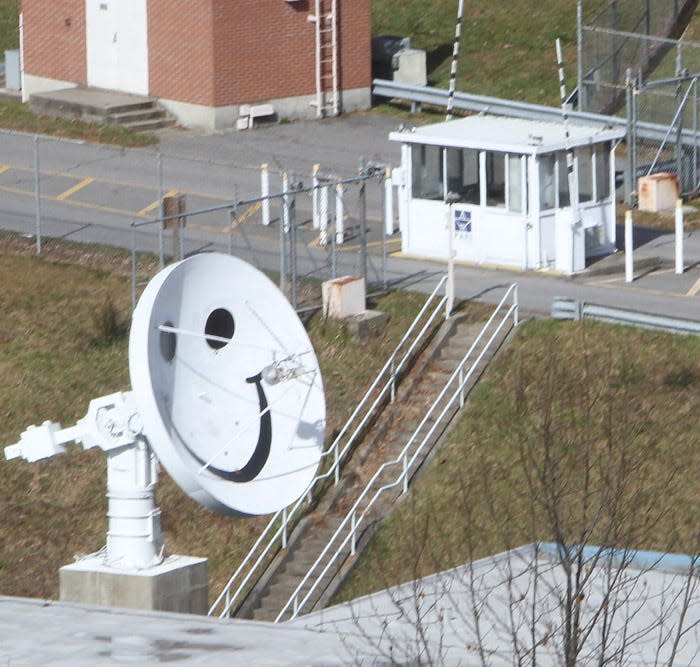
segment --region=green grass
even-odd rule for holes
[[[700,424],[700,339],[589,322],[532,321],[523,325],[514,341],[493,364],[479,384],[449,441],[374,537],[337,599],[347,599],[527,543],[554,539],[553,524],[545,512],[546,486],[533,474],[545,470],[542,463],[548,455],[557,463],[549,470],[558,492],[556,504],[567,541],[577,542],[587,521],[592,529],[588,542],[666,551],[698,553],[696,471],[700,462],[698,435]],[[619,495],[624,514],[615,518],[609,504],[600,500],[617,472],[624,483]],[[584,517],[585,501],[602,512],[598,522]],[[585,470],[590,469],[591,489],[584,491],[583,482]],[[543,450],[547,432],[552,439],[550,455]],[[591,456],[589,469],[583,455]]]
[[[40,115],[34,114],[24,102],[0,102],[0,127],[7,129],[63,137],[73,139],[128,147],[145,146],[154,144],[158,142],[158,137],[153,133],[137,132],[121,126],[107,125]]]
[[[458,71],[457,87],[459,91],[554,105],[559,103],[558,75],[556,66],[555,39],[561,37],[570,89],[575,85],[576,67],[576,2],[514,0],[510,2],[493,2],[489,0],[477,0],[465,3]],[[424,0],[408,0],[399,4],[390,0],[373,0],[373,35],[392,34],[411,37],[412,47],[426,49],[429,85],[448,87],[458,2],[454,0],[437,0],[429,3]],[[584,6],[586,16],[590,16],[606,3],[602,0],[587,0]]]
[[[86,413],[89,399],[129,388],[126,334],[122,325],[131,313],[128,257],[120,252],[93,246],[79,247],[61,242],[46,243],[46,256],[34,257],[31,242],[7,233],[0,236],[0,317],[3,323],[0,333],[0,446],[16,442],[28,425],[50,419],[68,426]],[[106,457],[102,451],[85,451],[73,445],[66,455],[33,464],[0,456],[0,594],[54,598],[58,596],[58,566],[71,562],[76,553],[93,553],[104,545],[106,530]],[[340,428],[424,301],[422,294],[392,293],[373,304],[391,315],[384,334],[361,344],[350,337],[342,326],[313,315],[307,325],[322,367],[327,406],[327,436]],[[212,596],[217,595],[268,519],[233,519],[212,513],[188,499],[163,471],[158,485],[158,503],[161,509],[168,552],[207,556]],[[101,263],[107,270],[96,269]]]
[[[0,50],[4,55],[4,51],[19,48],[19,37],[18,14],[20,9],[18,0],[0,0]]]

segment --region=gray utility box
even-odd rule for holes
[[[15,90],[21,90],[21,75],[20,52],[17,48],[16,50],[5,50],[5,88]]]
[[[387,80],[416,85],[427,85],[426,54],[424,50],[410,48],[410,39],[387,35],[383,35],[372,38],[372,78]]]

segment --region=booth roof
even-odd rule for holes
[[[497,116],[480,115],[432,124],[390,133],[390,140],[413,144],[422,144],[446,147],[467,148],[533,155],[549,153],[567,148],[567,143],[564,122],[558,123],[518,119]],[[621,139],[626,134],[623,128],[616,129],[606,126],[570,125],[568,146],[575,147]]]

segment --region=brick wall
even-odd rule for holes
[[[315,90],[315,47],[314,24],[307,19],[314,11],[314,0],[287,2],[283,0],[148,0],[149,59],[149,83],[151,95],[205,106],[221,106],[313,94]],[[85,0],[22,0],[24,16],[25,71],[30,74],[84,84],[86,80],[85,23]],[[371,84],[371,0],[337,0],[339,17],[340,67],[340,89],[367,87]]]
[[[209,106],[221,106],[311,94],[315,93],[315,46],[314,25],[307,20],[314,8],[313,0],[290,2],[282,0],[149,0],[149,50],[151,95]],[[338,0],[340,23],[340,81],[343,88],[369,87],[371,81],[370,33],[371,29],[371,0]]]
[[[85,84],[87,77],[85,34],[85,0],[22,0],[21,7],[23,14],[23,35],[24,69],[27,74]]]
[[[149,86],[151,95],[183,102],[211,106],[215,96],[214,67],[214,47],[212,41],[214,6],[217,0],[149,0],[148,8],[149,58]]]

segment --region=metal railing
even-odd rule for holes
[[[518,310],[517,283],[513,283],[508,289],[489,319],[440,392],[398,457],[380,466],[323,550],[276,617],[275,622],[279,622],[291,609],[290,619],[296,618],[315,592],[319,584],[349,546],[349,555],[355,555],[359,531],[365,519],[381,495],[401,485],[403,494],[407,491],[410,478],[417,468],[415,464],[438,427],[458,401],[462,408],[466,399],[465,388],[512,315],[514,327],[518,325]],[[383,474],[389,467],[399,467],[400,471],[395,479],[376,488]],[[414,446],[422,429],[434,418],[433,422],[425,436]],[[315,581],[300,600],[301,592],[313,577]],[[320,572],[316,572],[329,554],[327,562]],[[330,550],[339,540],[339,544],[331,555]],[[497,320],[494,330],[489,334],[492,326]],[[475,359],[471,358],[478,349]],[[513,302],[506,306],[510,298]]]
[[[700,322],[686,319],[669,317],[608,306],[599,305],[573,299],[557,297],[553,301],[551,314],[554,319],[568,319],[580,321],[587,317],[615,324],[621,324],[666,331],[673,333],[700,335]]]
[[[561,108],[460,92],[455,92],[454,107],[458,109],[524,119],[561,123]],[[445,107],[449,92],[445,89],[401,83],[386,80],[374,79],[373,84],[373,94],[412,102]],[[568,116],[570,122],[574,124],[610,126],[620,128],[627,128],[628,122],[626,118],[587,112],[569,111]],[[636,125],[637,137],[650,140],[662,141],[668,129],[667,125],[639,121]],[[684,129],[679,140],[686,146],[693,146],[695,139],[694,132]]]
[[[315,477],[304,495],[291,507],[278,511],[272,518],[210,608],[208,615],[226,616],[238,605],[242,595],[248,591],[249,584],[262,574],[279,547],[286,548],[289,535],[312,501],[315,491],[324,490],[324,484],[332,478],[335,485],[339,482],[341,465],[365,428],[377,414],[378,408],[388,400],[393,402],[401,375],[418,346],[424,343],[432,326],[443,312],[445,320],[450,316],[446,310],[447,296],[440,293],[446,285],[447,276],[443,276],[429,297],[387,361],[333,442],[321,455],[322,461],[330,461],[326,470]]]

